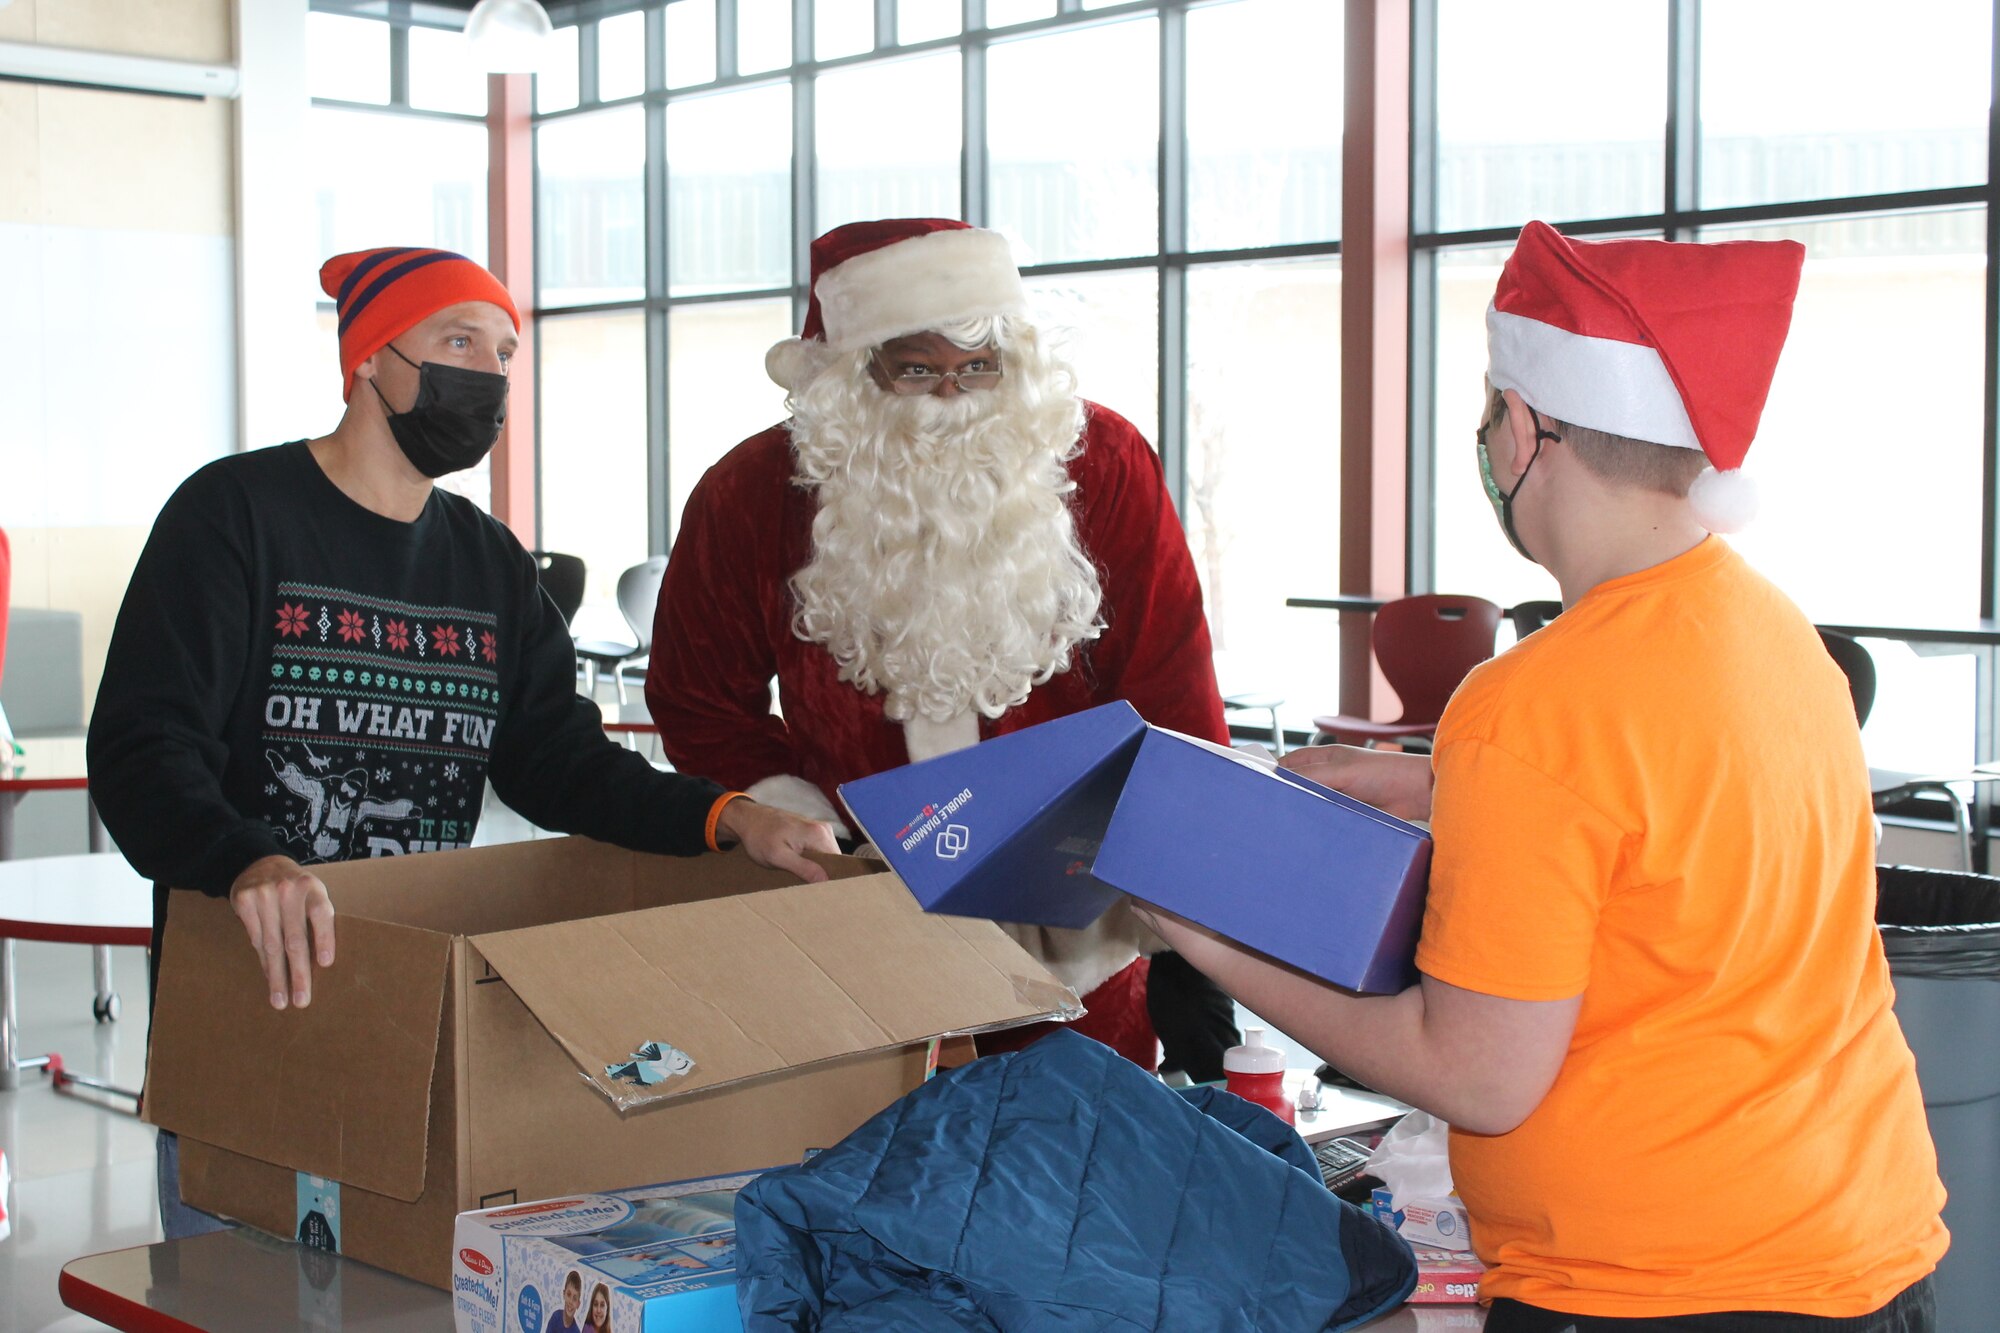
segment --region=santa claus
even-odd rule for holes
[[[1121,698],[1154,723],[1220,742],[1227,738],[1196,575],[1155,454],[1129,421],[1078,396],[1073,372],[1026,317],[1020,277],[1003,236],[950,220],[907,219],[848,224],[812,244],[812,295],[802,336],[771,348],[766,368],[788,392],[790,419],[739,444],[703,477],[689,499],[663,583],[645,695],[671,761],[845,830],[835,801],[838,784]],[[1083,998],[1089,1013],[1075,1025],[1151,1070],[1158,1058],[1141,949],[1148,938],[1128,911],[1112,911],[1086,931],[1007,927]],[[1208,1045],[1228,1044],[1227,999],[1221,1021]],[[1025,1031],[981,1046],[994,1050],[1037,1034]]]

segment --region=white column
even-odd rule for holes
[[[232,0],[241,91],[236,105],[235,170],[238,338],[239,450],[325,432],[339,419],[338,369],[316,327],[318,229],[308,128],[307,29],[308,0]]]

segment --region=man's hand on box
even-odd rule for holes
[[[1279,762],[1284,768],[1405,820],[1427,821],[1431,814],[1433,774],[1429,755],[1363,749],[1345,745],[1324,745],[1291,750]]]
[[[258,955],[269,986],[269,1000],[273,1008],[304,1007],[310,1003],[312,961],[323,967],[333,964],[335,954],[334,911],[324,883],[289,857],[269,856],[254,862],[237,877],[229,892],[231,904]]]
[[[716,828],[719,838],[733,838],[741,843],[751,859],[759,864],[787,871],[807,882],[822,882],[829,878],[827,870],[807,857],[806,852],[837,854],[840,849],[829,825],[772,806],[762,805],[747,797],[730,801],[718,816]]]

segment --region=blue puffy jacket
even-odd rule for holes
[[[1261,1330],[1301,1333],[1351,1328],[1402,1302],[1418,1275],[1410,1249],[1392,1230],[1326,1191],[1307,1147],[1276,1116],[1237,1097],[1202,1088],[1183,1098],[1097,1042],[1061,1031],[1017,1053],[977,1060],[916,1090],[804,1165],[767,1173],[738,1195],[739,1303],[748,1333],[794,1330],[849,1333],[1165,1330],[1192,1333]]]

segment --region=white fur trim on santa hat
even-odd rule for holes
[[[1710,532],[1726,534],[1742,530],[1754,520],[1760,508],[1760,496],[1754,479],[1739,469],[1719,471],[1711,467],[1703,470],[1690,486],[1687,498],[1697,521]]]
[[[1489,380],[1496,390],[1515,389],[1534,409],[1569,423],[1635,440],[1693,449],[1701,448],[1682,399],[1657,351],[1649,346],[1577,334],[1540,321],[1502,312],[1488,305]]]
[[[747,796],[759,803],[830,824],[837,837],[850,838],[851,832],[819,787],[795,775],[779,774],[760,780],[744,790]]]
[[[952,229],[916,236],[855,256],[824,273],[815,284],[828,346],[837,351],[856,351],[898,337],[972,319],[1024,311],[1026,297],[1006,239],[1000,233],[982,229]]]
[[[912,717],[903,724],[906,747],[911,762],[918,762],[972,747],[979,742],[978,716],[969,709],[942,723],[934,722],[920,716]]]

